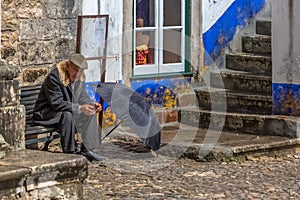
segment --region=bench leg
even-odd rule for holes
[[[43,151],[49,151],[49,146],[50,144],[53,140],[52,136],[54,135],[52,134],[54,133],[50,132],[50,138],[52,138],[52,139],[50,139],[46,141],[44,146],[42,150]]]
[[[45,142],[45,144],[42,150],[43,151],[48,151],[49,150],[49,146],[52,141],[53,140]]]

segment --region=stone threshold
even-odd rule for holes
[[[189,126],[182,124],[175,124],[172,126],[167,126],[162,129],[162,136],[161,134],[162,143],[161,148],[158,153],[160,155],[173,158],[187,158],[199,161],[220,161],[241,160],[245,160],[249,156],[284,156],[288,154],[300,152],[300,139],[281,136],[264,135],[237,133],[222,131],[210,130]],[[121,130],[116,130],[110,137],[108,143],[112,142],[114,146],[115,144],[111,139],[119,140],[120,142],[124,141],[124,151],[136,152],[138,154],[139,148],[142,149],[141,141],[137,136],[128,130],[123,129]],[[111,147],[116,149],[116,146]]]
[[[227,161],[232,159],[237,160],[245,160],[249,156],[260,156],[264,155],[269,156],[282,156],[292,153],[300,152],[300,138],[292,138],[280,136],[245,134],[222,131],[207,130],[199,128],[198,129],[190,128],[187,126],[181,126],[182,131],[163,131],[163,142],[166,148],[162,148],[161,153],[168,156],[178,157],[178,151],[183,155],[180,157],[185,157],[199,161]],[[178,137],[177,142],[175,141],[174,137]],[[193,137],[193,141],[189,139]]]
[[[46,199],[44,198],[53,199],[82,199],[83,189],[83,182],[88,175],[87,160],[83,157],[79,155],[74,155],[59,153],[54,153],[42,151],[30,150],[22,150],[20,151],[15,151],[7,152],[4,158],[0,160],[0,199]]]

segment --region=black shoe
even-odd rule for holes
[[[74,153],[77,154],[81,154],[81,147],[78,143],[75,148],[75,149]]]
[[[64,150],[63,148],[63,153],[72,154],[81,154],[81,150],[80,146],[76,146],[74,151]]]
[[[103,161],[104,159],[104,158],[91,151],[81,151],[81,155],[85,157],[91,162],[94,160],[97,161]]]

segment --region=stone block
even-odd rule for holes
[[[2,45],[1,52],[1,58],[7,60],[9,59],[7,58],[12,58],[16,56],[16,51],[17,53],[16,47],[7,45],[3,46]]]
[[[162,124],[169,123],[178,122],[179,117],[178,110],[176,109],[158,109],[160,110],[155,110],[155,113],[161,125]]]
[[[16,150],[23,149],[25,149],[25,135],[24,131],[25,127],[25,107],[22,105],[17,105],[19,106],[0,107],[0,132],[1,134],[4,138],[6,142]]]
[[[0,165],[0,199],[16,199],[14,195],[12,194],[24,192],[25,190],[24,183],[25,185],[25,176],[29,174],[30,170],[26,168],[11,166],[5,166]]]
[[[250,36],[246,35],[242,37],[242,51],[247,53],[251,53],[260,54],[258,53],[265,54],[271,54],[271,37],[269,36],[264,36],[260,35]]]
[[[197,98],[195,93],[193,92],[189,93],[185,93],[179,94],[176,96],[177,100],[177,105],[178,107],[191,106],[196,106],[197,104]]]
[[[30,40],[35,39],[42,40],[47,39],[47,40],[55,38],[59,36],[60,29],[57,20],[49,19],[32,19],[30,20],[22,20],[20,23],[20,39],[23,40]]]
[[[186,108],[184,110],[182,109],[180,113],[180,123],[191,126],[197,126],[200,128],[207,128],[219,131],[223,130],[236,132],[243,133],[259,135],[267,135],[280,136],[292,138],[297,138],[299,133],[298,127],[299,129],[300,120],[296,117],[284,116],[253,114],[243,114],[237,115],[234,113],[216,112],[198,109]]]
[[[19,86],[18,81],[14,80],[0,80],[0,107],[14,106],[18,104],[19,104],[20,96],[20,90]]]
[[[59,26],[60,32],[60,37],[64,38],[73,39],[75,40],[77,33],[77,18],[73,19],[64,19],[60,20],[60,26],[59,24],[60,28]]]
[[[166,110],[165,113],[165,123],[179,122],[178,121],[178,111],[176,110]]]
[[[29,69],[24,69],[23,72],[23,81],[26,83],[35,83],[42,82],[48,73],[48,69],[46,68],[27,68]]]
[[[272,114],[272,97],[263,94],[259,95],[259,94],[254,95],[250,94],[245,94],[241,92],[229,91],[224,90],[226,89],[204,88],[200,88],[196,91],[197,95],[199,104],[202,108],[209,110],[224,112],[226,111],[230,112],[234,112],[254,114]]]
[[[44,4],[39,1],[29,0],[31,1],[26,0],[28,1],[23,1],[17,8],[17,17],[20,19],[40,18],[44,16]]]
[[[210,76],[210,87],[223,88],[231,90],[240,91],[246,91],[256,93],[269,94],[271,97],[272,91],[272,77],[270,76],[257,76],[249,74],[242,72],[235,71],[234,74],[232,71],[228,70],[224,69],[226,70],[217,70],[211,71]]]
[[[51,153],[42,151],[25,150],[21,151],[17,151],[7,152],[7,153],[4,159],[0,160],[0,199],[83,199],[83,180],[88,176],[87,160],[79,155],[74,155],[58,153]]]
[[[20,64],[23,65],[33,65],[48,63],[54,63],[56,42],[51,40],[52,41],[31,41],[21,42],[19,45],[19,52],[20,58],[19,56]]]
[[[272,27],[271,21],[269,21],[257,20],[256,23],[256,33],[262,35],[266,35],[271,36],[271,32],[272,28],[271,25]]]
[[[55,53],[56,53],[55,56],[56,62],[58,62],[65,59],[69,57],[70,53],[76,52],[75,51],[76,47],[76,43],[75,38],[61,38],[57,40],[56,50]]]
[[[80,1],[69,1],[51,0],[46,0],[45,3],[45,9],[46,15],[48,18],[57,19],[64,19],[77,18],[78,15],[80,11],[80,6],[82,5],[78,2]]]
[[[15,43],[18,42],[18,36],[16,32],[12,32],[8,31],[6,32],[2,32],[1,37],[1,42],[5,44],[6,45],[15,46]]]
[[[226,67],[227,69],[243,71],[248,72],[259,75],[271,75],[272,73],[272,58],[269,56],[260,56],[249,54],[239,54],[230,53],[226,54]]]
[[[18,22],[14,19],[9,19],[4,21],[6,22],[4,24],[3,22],[2,28],[1,26],[2,31],[9,32],[14,32],[18,30]]]

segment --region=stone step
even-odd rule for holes
[[[256,23],[256,33],[259,34],[264,35],[271,36],[271,21],[257,20]]]
[[[269,56],[265,56],[252,54],[246,53],[230,53],[226,54],[226,68],[228,69],[242,71],[250,72],[254,74],[261,75],[267,75],[271,76],[272,74],[272,58]]]
[[[261,114],[272,114],[272,96],[268,95],[249,93],[244,93],[232,91],[224,89],[200,87],[195,89],[198,101],[199,107],[204,108],[208,110],[223,111],[243,113],[247,113],[254,114],[252,113]]]
[[[257,35],[245,35],[243,36],[242,37],[242,51],[247,53],[251,53],[263,55],[269,55],[270,57],[272,49],[271,48],[271,36]]]
[[[299,118],[290,116],[268,115],[250,114],[240,113],[224,112],[210,111],[202,109],[189,108],[185,108],[180,110],[180,123],[191,126],[196,127],[203,128],[220,131],[225,131],[236,132],[242,134],[268,135],[277,136],[282,136],[292,138],[299,138]]]
[[[270,76],[256,75],[251,74],[251,73],[233,70],[223,69],[217,71],[215,70],[210,72],[210,86],[213,87],[219,88],[223,88],[235,91],[244,91],[256,93],[260,93],[269,94],[271,95],[272,91],[272,77]]]
[[[6,152],[5,157],[0,160],[0,199],[83,199],[83,183],[88,174],[88,164],[86,159],[82,156],[73,154],[53,153],[44,151],[24,150],[19,151],[14,151]]]
[[[199,161],[235,161],[256,158],[259,156],[283,156],[290,155],[298,151],[300,144],[300,140],[296,138],[285,137],[281,136],[274,136],[251,134],[241,134],[232,132],[220,131],[215,131],[211,129],[198,128],[180,124],[182,125],[176,129],[171,129],[162,131],[162,142],[164,145],[160,152],[161,154],[178,158],[179,157],[187,157]]]

